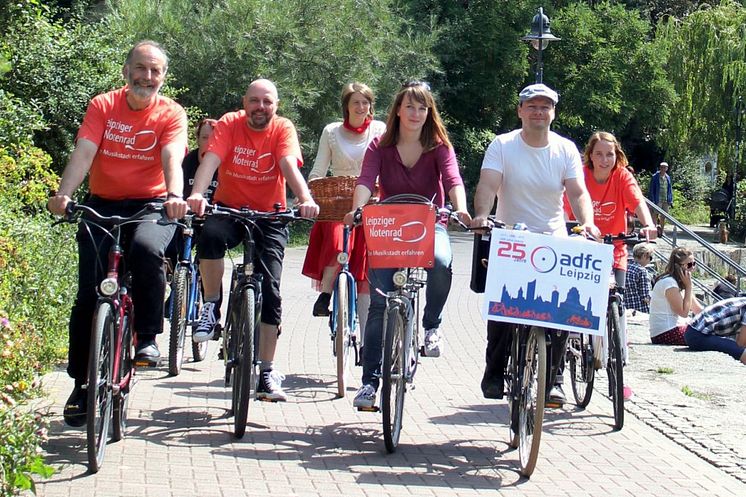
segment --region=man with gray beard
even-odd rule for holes
[[[48,207],[52,214],[63,215],[76,190],[89,174],[89,194],[84,203],[105,216],[131,216],[150,202],[161,202],[170,218],[182,218],[188,208],[183,198],[183,176],[181,165],[187,146],[187,117],[182,107],[170,99],[159,94],[167,73],[168,59],[164,49],[157,42],[145,40],[135,44],[128,54],[122,72],[126,83],[124,87],[94,97],[89,105],[76,139],[76,144],[63,173],[58,191],[49,199]],[[166,283],[163,267],[164,252],[175,230],[175,226],[164,226],[153,223],[135,223],[124,228],[125,252],[132,277],[132,297],[136,309],[134,327],[137,339],[136,362],[156,363],[160,356],[154,337],[163,329],[163,299]],[[70,426],[82,426],[86,421],[86,384],[89,343],[97,297],[96,286],[105,276],[108,252],[112,241],[102,230],[89,229],[81,223],[77,237],[79,254],[78,289],[69,324],[68,374],[74,379],[75,386],[64,408],[64,419]],[[154,212],[148,216],[157,219],[162,215]]]

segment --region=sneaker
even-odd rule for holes
[[[216,302],[204,302],[199,317],[197,326],[192,335],[193,342],[198,343],[207,341],[213,338],[215,327],[217,323],[216,308]]]
[[[157,363],[161,355],[155,340],[155,336],[149,335],[144,336],[140,336],[137,344],[134,358],[135,362],[140,362]]]
[[[353,402],[353,406],[357,408],[370,409],[374,407],[376,402],[376,390],[373,386],[369,384],[365,384],[360,388],[356,394]]]
[[[566,397],[564,393],[561,385],[556,385],[551,388],[549,394],[548,399],[550,403],[555,404],[563,405],[566,401]]]
[[[624,387],[623,385],[623,399],[626,401],[630,400],[634,395],[634,393],[630,386],[625,385]]]
[[[331,294],[323,292],[318,295],[319,296],[314,304],[312,314],[317,317],[322,316],[329,316],[330,314],[329,306],[331,298]]]
[[[256,393],[256,398],[260,400],[281,401],[287,401],[287,396],[281,387],[281,383],[285,378],[285,376],[272,370],[260,371]]]
[[[64,420],[67,425],[73,427],[81,427],[86,423],[87,415],[87,390],[84,386],[76,384],[64,407],[63,414]]]
[[[425,331],[424,350],[426,357],[440,357],[443,346],[443,338],[438,328],[432,328]]]

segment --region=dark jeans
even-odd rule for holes
[[[165,249],[173,235],[175,227],[159,225],[155,223],[132,223],[122,228],[122,244],[124,248],[126,268],[132,273],[132,297],[135,308],[134,330],[141,336],[161,333],[163,328],[163,304],[166,282],[163,264]],[[113,240],[101,229],[89,224],[81,223],[76,236],[79,254],[78,275],[78,290],[71,314],[69,332],[68,375],[79,381],[85,381],[93,316],[98,295],[96,289],[106,273],[109,250]],[[156,200],[109,201],[93,198],[85,203],[105,216],[116,215],[129,216],[141,209],[145,204]],[[147,214],[146,219],[160,219],[161,213]]]
[[[485,357],[486,364],[484,376],[501,385],[504,381],[504,372],[512,343],[512,330],[513,324],[493,321],[489,320],[487,326],[487,345]],[[566,345],[569,333],[565,331],[550,330],[551,344],[551,362],[546,369],[547,387],[551,386],[550,382],[552,371],[558,372],[554,384],[562,385]]]
[[[261,315],[261,322],[270,325],[281,325],[282,303],[280,292],[280,287],[284,254],[289,235],[287,227],[281,222],[265,220],[259,220],[254,231],[255,253],[255,271],[263,276],[262,281],[262,293],[263,301]],[[245,230],[241,222],[231,219],[214,217],[210,216],[206,220],[198,242],[198,254],[201,259],[222,259],[225,255],[226,249],[238,246],[245,237]]]
[[[362,385],[369,384],[378,389],[381,372],[383,341],[383,322],[386,309],[386,293],[394,289],[392,278],[395,269],[369,269],[368,278],[371,289],[370,294],[371,298],[364,338]],[[443,226],[437,224],[435,238],[435,258],[433,268],[427,270],[427,284],[425,292],[426,304],[424,308],[422,325],[424,329],[438,328],[442,320],[442,311],[449,295],[452,278],[452,253],[448,234]]]
[[[746,348],[740,346],[736,343],[735,338],[715,335],[706,335],[693,328],[689,325],[684,333],[684,339],[689,348],[696,351],[713,351],[722,352],[729,355],[735,359],[740,360]]]

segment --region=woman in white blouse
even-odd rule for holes
[[[373,119],[374,109],[374,96],[372,91],[367,85],[355,82],[346,85],[342,90],[341,99],[344,121],[331,123],[325,127],[322,133],[314,166],[309,175],[309,182],[327,176],[328,172],[333,176],[359,176],[363,159],[368,146],[375,137],[382,135],[385,130],[385,123]],[[313,308],[313,316],[328,316],[331,291],[338,267],[336,256],[342,250],[343,224],[339,222],[321,221],[314,224],[311,234],[302,273],[315,280],[321,292]],[[350,269],[358,284],[358,314],[362,337],[370,301],[366,280],[365,248],[362,233],[355,233],[351,240]]]

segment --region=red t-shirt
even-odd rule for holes
[[[591,169],[584,167],[585,183],[591,197],[594,214],[594,223],[599,229],[602,235],[617,235],[621,233],[626,233],[627,226],[626,219],[626,209],[633,213],[640,203],[645,201],[642,193],[633,175],[624,168],[615,167],[606,183],[600,184],[595,180]],[[626,244],[622,241],[614,241],[614,268],[626,270],[627,264],[627,251]],[[564,200],[565,211],[569,219],[574,219],[570,204],[565,193]]]
[[[260,131],[253,130],[248,125],[245,110],[225,114],[218,122],[208,144],[208,151],[216,154],[220,159],[220,165],[218,169],[218,185],[214,197],[215,201],[233,208],[245,207],[261,211],[273,211],[275,202],[286,205],[285,178],[280,168],[280,158],[291,156],[295,158],[299,168],[303,163],[300,146],[294,125],[286,118],[275,116],[266,128]]]
[[[134,111],[127,105],[125,87],[94,97],[89,104],[76,139],[86,139],[97,145],[98,149],[91,165],[89,183],[91,193],[102,198],[112,200],[157,198],[165,196],[167,192],[161,157],[162,146],[181,140],[186,151],[187,139],[187,117],[182,107],[169,98],[158,95],[154,103],[145,109]]]

